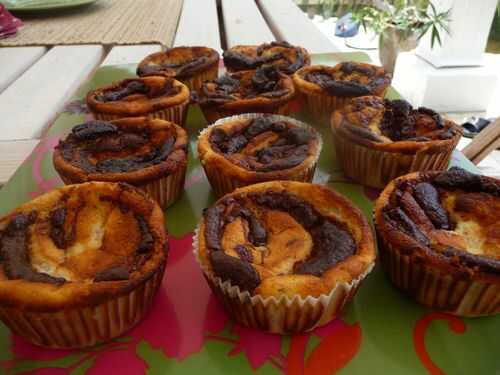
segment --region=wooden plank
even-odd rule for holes
[[[0,80],[0,93],[22,74],[25,71],[30,67],[42,56],[47,52],[47,47],[5,47],[0,49],[0,65],[1,69]]]
[[[146,45],[120,46],[113,47],[102,63],[102,66],[122,64],[135,64],[140,62],[144,58],[148,55],[156,52],[161,51],[162,47],[158,44],[148,44]]]
[[[24,160],[28,157],[39,142],[39,140],[24,140],[20,141],[0,141],[0,186],[7,182]]]
[[[476,164],[477,164],[482,160],[490,153],[497,148],[500,147],[500,117],[497,120],[489,125],[484,129],[480,133],[474,137],[473,141],[468,144],[462,151],[466,157]]]
[[[222,5],[224,25],[225,29],[226,41],[228,48],[238,45],[256,45],[275,40],[274,36],[263,17],[254,0],[221,0]]]
[[[0,96],[0,105],[2,116],[0,135],[0,140],[8,140],[31,139],[39,137],[50,122],[56,117],[57,113],[70,98],[80,85],[98,65],[102,58],[104,49],[101,45],[83,45],[81,46],[62,46],[54,47],[3,92]]]
[[[218,20],[217,7],[216,0],[184,0],[183,7],[175,37],[174,46],[205,46],[210,47],[220,52],[222,51],[220,34]]]
[[[276,36],[277,40],[285,40],[292,44],[303,46],[311,53],[322,53],[339,52],[340,48],[336,47],[314,24],[300,8],[290,0],[257,0],[261,10],[267,22]],[[333,28],[330,32],[334,33]]]

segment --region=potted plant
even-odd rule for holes
[[[379,43],[379,52],[381,63],[387,71],[393,72],[397,56],[400,51],[406,51],[415,48],[419,39],[427,32],[431,32],[431,46],[433,47],[436,42],[441,44],[441,34],[443,30],[448,33],[450,9],[439,12],[431,1],[413,0],[373,0],[375,1],[352,2],[346,7],[352,14],[353,19],[360,23],[365,29],[370,28],[380,36]],[[344,11],[346,1],[325,0],[330,3],[344,4]]]

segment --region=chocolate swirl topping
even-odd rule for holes
[[[410,140],[417,141],[428,141],[432,139],[450,139],[456,135],[456,131],[451,128],[445,128],[443,119],[438,113],[428,108],[422,107],[415,109],[406,100],[384,100],[385,109],[383,118],[380,127],[381,132],[387,137],[394,141]],[[433,132],[436,134],[428,134],[418,135],[417,131],[419,127],[427,131],[424,133],[429,133]]]
[[[244,196],[229,197],[221,200],[218,204],[204,211],[205,225],[204,235],[209,253],[209,257],[215,274],[225,280],[229,280],[243,290],[251,292],[261,283],[259,274],[252,265],[253,259],[244,245],[239,245],[237,250],[238,258],[225,254],[221,241],[225,226],[240,217],[249,224],[248,241],[254,246],[266,248],[268,234],[257,213],[246,207],[247,200],[253,205],[257,205],[257,209],[268,209],[286,212],[290,215],[309,232],[313,240],[313,246],[310,258],[295,263],[293,272],[297,274],[307,274],[317,276],[321,276],[324,272],[355,253],[356,247],[355,241],[344,225],[323,216],[310,204],[297,196],[284,192],[277,192],[270,191],[263,193],[251,193]]]
[[[78,206],[72,210],[66,209],[67,197],[63,197],[53,210],[48,214],[48,219],[41,217],[35,211],[17,214],[11,219],[6,228],[0,231],[0,265],[9,280],[23,279],[27,281],[54,284],[61,284],[71,282],[62,277],[55,277],[43,272],[36,271],[33,267],[30,258],[31,227],[35,225],[49,226],[49,236],[60,251],[66,251],[69,246],[73,245],[75,239],[76,219],[83,206]],[[141,236],[140,242],[135,254],[133,264],[117,264],[95,274],[94,282],[128,280],[131,274],[137,266],[143,263],[150,257],[153,250],[154,238],[144,218],[139,215],[135,215]]]
[[[224,64],[228,67],[235,71],[256,69],[264,65],[275,63],[279,61],[278,68],[281,72],[290,75],[308,63],[308,59],[302,48],[292,46],[287,42],[283,41],[281,42],[273,42],[260,45],[257,49],[255,57],[238,51],[233,49],[227,50],[223,53]],[[283,48],[290,51],[286,54],[282,52]],[[276,49],[275,53],[268,53],[272,49]]]
[[[122,100],[132,95],[136,95],[138,94],[143,95],[150,99],[162,96],[169,96],[177,94],[179,92],[179,88],[173,86],[173,80],[166,80],[164,85],[159,88],[151,87],[145,84],[145,82],[139,79],[135,79],[133,80],[125,80],[122,84],[115,87],[104,90],[102,93],[96,96],[96,100],[104,103]]]
[[[321,72],[312,72],[306,75],[306,80],[307,80],[318,85],[325,90],[331,95],[346,97],[368,95],[371,91],[369,86],[364,84],[348,81],[343,81],[334,79],[331,75]]]
[[[102,121],[92,121],[75,126],[70,134],[65,140],[61,140],[57,146],[65,160],[89,173],[117,173],[134,171],[161,163],[166,160],[172,151],[176,138],[165,131],[158,131],[163,135],[153,140],[152,131],[143,129],[136,132],[119,128],[111,123]],[[124,152],[132,155],[123,157]]]
[[[404,141],[421,142],[435,141],[452,139],[460,133],[460,129],[451,122],[446,122],[436,111],[423,107],[415,108],[405,100],[392,100],[384,99],[374,96],[364,96],[353,99],[343,110],[344,120],[341,125],[342,129],[363,139],[380,144]]]
[[[200,56],[181,62],[175,63],[148,64],[138,67],[137,71],[137,75],[141,76],[157,74],[167,70],[173,70],[174,72],[173,76],[179,78],[183,78],[187,77],[197,71],[198,68],[208,63],[209,62],[209,58],[205,56]]]
[[[65,279],[57,277],[53,277],[45,273],[38,272],[32,268],[29,255],[29,242],[30,237],[29,228],[36,220],[36,212],[29,213],[20,213],[13,217],[10,222],[4,230],[0,232],[0,263],[3,267],[4,272],[8,279],[14,280],[19,279],[23,279],[28,281],[35,282],[58,284],[64,283]]]
[[[480,256],[469,252],[464,249],[456,248],[452,245],[443,245],[433,240],[433,233],[438,230],[454,231],[456,224],[450,218],[449,214],[440,201],[444,190],[456,190],[468,192],[483,192],[500,198],[500,187],[481,175],[476,175],[457,167],[453,167],[449,170],[441,173],[426,182],[421,182],[404,180],[399,182],[390,199],[390,204],[384,208],[383,215],[385,220],[394,231],[402,232],[417,242],[423,250],[431,252],[434,256],[446,258],[452,263],[475,268],[481,271],[500,275],[500,260],[489,256]],[[456,204],[456,208],[460,209],[460,200]],[[462,208],[467,211],[467,207]]]
[[[218,126],[211,132],[209,140],[213,149],[222,154],[245,169],[260,172],[267,172],[292,168],[303,162],[311,153],[311,142],[319,138],[313,131],[282,121],[275,121],[266,117],[259,117],[249,121],[246,127],[235,132],[227,133]],[[266,147],[254,147],[253,141],[258,136]],[[254,149],[250,151],[247,146]]]
[[[233,101],[240,99],[250,99],[258,96],[269,98],[279,98],[289,93],[289,90],[282,87],[281,80],[282,77],[277,68],[271,65],[266,65],[259,68],[253,73],[248,81],[244,80],[242,73],[226,74],[213,81],[205,83],[201,90],[200,104],[215,104]]]

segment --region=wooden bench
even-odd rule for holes
[[[466,157],[472,161],[473,163],[478,164],[494,151],[500,147],[500,117],[496,121],[490,124],[477,135],[474,138],[462,151]]]
[[[192,46],[194,45],[210,47],[220,52],[222,51],[216,0],[184,0],[183,7],[177,29],[174,46]]]
[[[254,0],[221,0],[224,25],[225,30],[226,44],[228,48],[238,45],[255,45],[275,40],[274,36],[261,13]]]
[[[340,49],[331,42],[311,21],[300,9],[297,5],[290,1],[276,0],[256,0],[259,6],[270,27],[277,39],[281,41],[285,40],[292,44],[305,46],[310,53],[317,53],[340,52]]]
[[[0,65],[2,69],[0,76],[0,106],[3,128],[0,134],[0,185],[8,180],[17,167],[31,152],[40,137],[81,84],[101,65],[137,63],[148,54],[161,50],[162,46],[155,44],[107,47],[99,45],[74,46],[0,48]],[[286,40],[291,43],[306,46],[311,53],[335,52],[340,50],[322,34],[291,0],[184,0],[183,8],[177,27],[173,45],[205,45],[222,52],[222,46],[231,47],[238,44],[258,44],[275,40]],[[489,143],[488,148],[496,147]]]

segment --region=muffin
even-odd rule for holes
[[[276,66],[282,73],[290,75],[294,74],[297,70],[305,66],[310,65],[310,57],[306,49],[297,46],[293,46],[286,41],[278,42],[265,43],[258,46],[252,45],[238,45],[231,48],[223,53],[224,65],[229,72],[233,72],[245,70],[251,70],[256,69],[264,65],[269,64]]]
[[[126,184],[92,182],[84,184],[67,186],[52,191],[24,204],[0,220],[0,319],[15,333],[35,344],[55,348],[75,348],[86,347],[110,340],[125,333],[142,319],[149,309],[162,281],[167,257],[167,246],[163,214],[158,205],[144,193]]]
[[[432,170],[443,170],[447,168],[452,152],[461,138],[461,129],[453,122],[442,119],[440,115],[432,110],[424,107],[414,108],[407,102],[403,100],[386,100],[373,96],[366,96],[353,99],[351,103],[333,114],[331,126],[337,157],[344,171],[345,175],[364,185],[379,188],[385,187],[388,182],[397,177],[410,172]]]
[[[292,100],[295,94],[295,90],[292,79],[279,71],[275,66],[267,65],[256,70],[244,71],[225,75],[213,81],[205,82],[200,92],[199,103],[207,121],[211,123],[221,118],[244,113],[272,113],[286,115],[290,112]]]
[[[298,92],[304,96],[308,109],[310,115],[318,121],[323,122],[327,122],[334,110],[342,108],[345,105],[352,99],[359,96],[371,95],[383,98],[391,82],[391,76],[381,67],[359,62],[341,62],[333,67],[320,65],[309,66],[301,69],[292,76]]]
[[[137,76],[159,75],[163,75],[174,78],[184,83],[191,90],[199,90],[204,81],[217,79],[220,54],[212,48],[204,47],[183,47],[169,48],[165,51],[152,54],[148,56],[139,63],[137,70]]]
[[[200,135],[198,141],[198,154],[202,165],[216,195],[220,196],[230,192],[236,188],[260,182],[275,180],[292,180],[308,182],[312,181],[315,169],[322,146],[321,136],[312,128],[305,124],[285,116],[258,114],[247,114],[222,119],[204,130]]]
[[[345,198],[323,186],[291,181],[272,181],[240,188],[218,200],[211,208],[205,210],[194,243],[195,255],[211,288],[224,305],[229,315],[240,324],[274,333],[300,333],[328,323],[334,318],[355,293],[361,282],[373,267],[375,256],[374,242],[369,225],[359,210]]]
[[[444,172],[422,172],[409,174],[399,178],[389,184],[376,202],[375,213],[375,223],[379,240],[379,249],[382,263],[392,282],[422,304],[434,309],[443,310],[456,315],[470,317],[496,314],[500,312],[500,222],[497,217],[500,210],[500,180],[488,177],[476,175],[459,168],[454,168]]]
[[[64,140],[60,141],[53,154],[53,165],[66,184],[72,184],[93,181],[126,182],[144,190],[164,208],[169,206],[176,201],[183,191],[187,162],[188,136],[184,129],[174,123],[158,119],[152,119],[145,117],[138,117],[109,121],[110,122],[96,120],[75,126]]]
[[[149,77],[126,79],[112,84],[89,92],[86,98],[87,106],[95,117],[100,120],[111,120],[128,117],[146,116],[152,118],[158,118],[171,121],[182,126],[184,126],[190,99],[190,92],[187,86],[180,82],[171,78],[160,76],[147,76]]]

